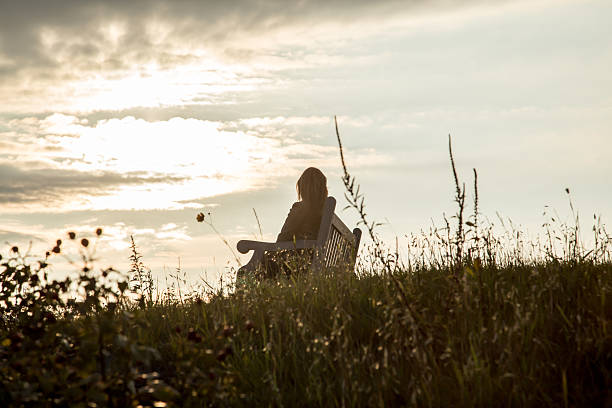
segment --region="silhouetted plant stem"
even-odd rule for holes
[[[252,208],[254,215],[256,219],[260,236],[259,239],[263,241],[263,234],[261,224],[257,213],[255,209],[256,208]]]
[[[132,289],[141,296],[140,302],[144,306],[145,302],[144,300],[146,295],[149,305],[153,304],[153,295],[154,285],[151,270],[145,266],[142,260],[142,256],[139,252],[132,234],[130,237],[131,243],[130,247],[131,253],[129,258],[131,262],[131,267],[129,272],[131,275],[129,279],[132,284]]]
[[[478,185],[478,176],[477,172],[475,168],[473,168],[474,181],[473,185],[474,191],[473,212],[471,221],[467,221],[466,224],[470,227],[470,231],[473,236],[469,239],[473,242],[468,249],[468,261],[472,262],[477,259],[480,260],[481,256],[480,235],[478,227],[479,206]]]
[[[473,215],[474,219],[474,226],[476,233],[478,230],[478,216],[479,210],[478,203],[479,205],[478,186],[478,175],[476,169],[477,168],[473,168],[474,180],[474,211]],[[478,239],[478,234],[477,237]]]
[[[569,188],[566,188],[565,191],[568,197],[570,209],[573,217],[574,225],[572,229],[572,233],[570,237],[570,250],[569,252],[572,258],[572,261],[577,261],[580,255],[579,251],[581,246],[579,242],[580,231],[579,222],[579,216],[578,212],[574,208],[573,203],[571,197]]]
[[[210,212],[208,212],[206,217],[203,212],[199,212],[196,217],[197,222],[203,222],[207,224],[223,242],[225,246],[229,249],[238,267],[241,265],[240,259],[228,241],[217,229],[214,225],[212,221],[212,216]]]
[[[455,241],[455,266],[456,270],[460,270],[462,263],[462,257],[464,240],[463,231],[463,216],[465,201],[465,184],[463,184],[463,188],[461,188],[457,173],[454,159],[452,151],[451,135],[449,133],[448,139],[449,155],[456,189],[455,200],[458,206],[458,211],[456,215],[457,219],[457,227]]]
[[[375,227],[381,224],[373,222],[369,222],[365,211],[364,198],[360,191],[359,185],[355,186],[355,177],[351,176],[347,169],[344,157],[342,144],[338,128],[337,118],[334,115],[335,128],[343,170],[343,175],[342,179],[346,190],[345,197],[349,203],[349,207],[353,208],[358,212],[360,219],[359,223],[365,226],[374,245],[374,260],[380,262],[383,266],[384,273],[389,276],[408,312],[408,316],[413,325],[413,329],[417,330],[422,335],[427,338],[423,329],[422,324],[416,324],[418,320],[423,322],[413,309],[406,293],[402,285],[394,273],[397,268],[397,262],[392,266],[389,257],[385,255],[382,242],[375,232]]]
[[[355,188],[355,178],[349,174],[344,157],[342,144],[338,128],[337,118],[334,115],[335,128],[340,154],[341,162],[343,170],[343,175],[342,180],[346,190],[345,197],[350,207],[354,208],[358,213],[360,218],[359,224],[365,225],[369,235],[373,242],[375,251],[375,258],[381,262],[385,268],[385,271],[391,272],[391,267],[383,255],[383,250],[381,241],[375,232],[375,227],[380,224],[373,222],[369,222],[365,211],[364,198],[362,194],[360,194],[360,187],[358,184]]]

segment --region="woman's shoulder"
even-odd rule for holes
[[[310,205],[306,202],[302,201],[298,201],[293,204],[291,208],[290,213],[299,214],[307,214],[311,215],[313,214],[318,215],[320,216],[322,209],[323,208],[319,209]]]
[[[298,202],[294,202],[291,208],[294,209],[303,209],[307,207],[306,203],[303,201],[296,201]]]
[[[296,202],[294,202],[290,210],[290,213],[300,213],[304,212],[305,206],[304,207],[304,202],[300,201]]]

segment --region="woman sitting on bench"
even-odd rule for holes
[[[323,208],[328,193],[326,176],[318,169],[310,166],[302,174],[297,182],[296,187],[299,201],[295,202],[291,208],[289,213],[277,238],[277,242],[317,239],[320,226]],[[289,275],[295,272],[309,269],[313,251],[307,250],[289,251],[281,251],[271,256],[265,254],[262,261],[265,271],[265,277],[275,277],[281,272]]]

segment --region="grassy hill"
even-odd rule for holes
[[[82,272],[80,278],[61,282],[45,280],[45,263],[26,267],[15,254],[2,262],[2,325],[0,331],[0,405],[7,406],[136,406],[373,406],[604,406],[610,403],[612,352],[610,332],[612,283],[612,264],[589,261],[551,262],[500,267],[473,262],[454,269],[418,268],[397,269],[391,273],[349,273],[341,271],[259,283],[247,282],[230,294],[213,294],[205,300],[199,295],[134,303],[121,294],[127,285],[114,286],[90,271]],[[71,289],[81,292],[80,298],[65,296]]]

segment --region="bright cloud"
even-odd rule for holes
[[[5,151],[5,185],[0,191],[5,193],[4,207],[8,210],[22,211],[29,206],[34,210],[49,209],[47,197],[53,197],[55,211],[119,209],[175,209],[200,207],[199,199],[234,192],[269,187],[282,177],[294,174],[311,165],[326,166],[336,162],[337,153],[334,147],[306,143],[294,138],[265,137],[261,130],[249,129],[254,124],[265,124],[264,129],[277,129],[270,134],[282,133],[291,137],[288,127],[322,122],[323,118],[254,118],[245,120],[249,125],[243,130],[228,130],[230,125],[219,122],[175,117],[165,121],[148,121],[131,117],[103,120],[90,124],[87,120],[64,114],[53,114],[41,120],[30,118],[10,121],[12,131],[6,133],[16,146],[23,145],[21,153],[13,146],[10,152]],[[373,150],[355,151],[355,161],[372,165],[385,160]],[[14,163],[28,162],[27,169],[22,169]],[[0,159],[4,156],[0,148]]]
[[[0,91],[7,111],[20,113],[45,111],[86,112],[144,107],[231,103],[229,95],[267,88],[284,89],[287,84],[286,74],[319,67],[351,66],[377,63],[377,57],[367,53],[350,56],[342,55],[336,51],[351,42],[384,33],[395,33],[415,24],[425,29],[433,24],[445,26],[450,22],[432,22],[432,16],[484,9],[482,0],[470,0],[456,5],[451,2],[435,0],[394,1],[280,2],[237,1],[228,3],[175,1],[170,4],[162,0],[140,1],[110,5],[101,0],[93,0],[82,3],[66,1],[33,5],[23,2],[13,2],[4,6],[0,19]]]

